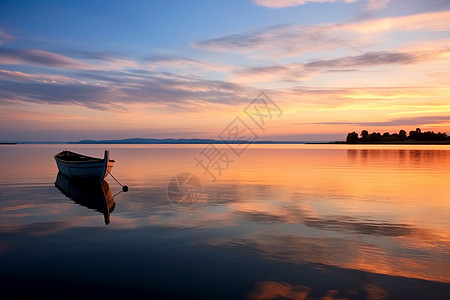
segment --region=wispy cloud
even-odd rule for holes
[[[305,64],[299,63],[293,63],[282,65],[275,65],[260,67],[256,67],[242,68],[234,71],[235,75],[232,79],[237,82],[254,82],[277,81],[305,81],[319,75],[324,72],[356,72],[367,68],[386,65],[408,65],[429,62],[441,59],[447,59],[450,54],[450,50],[445,48],[429,49],[421,51],[416,48],[410,48],[409,51],[388,51],[368,52],[360,55],[352,56],[345,56],[337,58],[325,60],[313,60]]]
[[[293,63],[291,64],[281,65],[277,65],[262,67],[258,67],[242,68],[234,71],[234,75],[232,76],[231,80],[242,83],[257,82],[279,81],[292,82],[304,81],[310,79],[318,73],[314,70],[309,70],[305,68],[303,64],[299,63]]]
[[[395,1],[389,0],[322,0],[252,0],[257,5],[275,9],[298,6],[310,3],[361,3],[361,7],[365,10],[370,11],[385,9],[391,6],[401,7],[404,10],[413,12],[416,11],[424,11],[443,10],[449,8],[449,2],[441,0],[429,0],[425,2],[421,0],[397,0]]]
[[[411,31],[429,32],[438,31],[447,31],[450,27],[450,11],[440,11],[404,16],[370,19],[341,24],[299,25],[287,24],[268,27],[256,30],[228,35],[212,39],[200,41],[192,44],[196,47],[211,51],[246,53],[257,53],[269,56],[297,56],[309,52],[328,51],[336,49],[343,49],[352,50],[375,44],[378,40],[377,34]]]
[[[312,3],[317,2],[315,3],[332,2],[341,2],[350,3],[358,1],[356,0],[254,0],[254,3],[258,5],[267,7],[272,8],[280,8],[296,6],[303,5],[307,3]]]
[[[4,44],[5,43],[14,39],[14,37],[6,32],[4,29],[0,28],[0,45]]]
[[[394,64],[402,65],[403,64],[410,64],[427,61],[440,58],[450,54],[450,50],[444,49],[433,51],[402,52],[388,51],[370,52],[356,56],[350,56],[327,60],[318,60],[305,64],[305,67],[310,68],[354,68],[379,65]]]
[[[383,18],[370,19],[343,25],[343,27],[347,30],[363,34],[372,33],[392,32],[415,31],[427,32],[434,31],[448,31],[450,27],[450,10],[442,11],[415,14],[402,16]]]
[[[144,61],[155,63],[165,62],[169,62],[173,63],[174,62],[179,63],[177,62],[186,63],[190,63],[195,64],[206,65],[206,63],[198,60],[186,58],[184,57],[156,54],[151,54],[142,58],[141,60]]]
[[[191,107],[203,103],[215,103],[233,105],[249,102],[248,96],[251,90],[240,85],[228,82],[186,77],[165,73],[161,73],[142,70],[133,71],[117,71],[111,73],[107,71],[87,72],[91,75],[91,80],[86,79],[86,73],[79,79],[60,76],[54,76],[39,74],[30,74],[19,72],[4,71],[0,72],[0,103],[7,104],[13,101],[19,101],[55,104],[75,104],[97,109],[103,108],[125,107],[127,103],[135,103],[160,104],[170,107],[176,104],[180,107]]]
[[[369,0],[368,4],[367,5],[367,9],[370,10],[376,10],[381,9],[387,7],[391,0]]]
[[[297,55],[308,52],[329,50],[353,44],[348,37],[334,34],[335,26],[325,25],[310,26],[290,25],[277,25],[252,31],[240,33],[194,43],[194,46],[212,51],[219,51],[245,53],[259,52],[267,55],[282,56]]]
[[[448,103],[449,90],[446,88],[420,86],[412,87],[350,87],[341,88],[337,87],[316,87],[314,88],[301,86],[299,87],[287,88],[273,93],[273,97],[284,99],[289,102],[295,103],[298,110],[312,108],[318,111],[332,109],[339,113],[349,112],[347,116],[353,120],[359,116],[350,113],[355,110],[362,110],[366,111],[375,110],[395,111],[399,112],[412,111],[432,111],[432,113],[438,111],[450,111],[450,106]]]
[[[61,83],[62,82],[73,82],[74,79],[66,76],[53,74],[32,74],[19,71],[0,70],[0,80],[7,80],[23,82],[27,81],[46,82],[53,82],[53,83],[57,82]]]
[[[115,54],[103,51],[96,51],[81,49],[64,49],[60,54],[69,56],[75,58],[85,60],[83,59],[91,60],[108,61],[116,59],[116,55]]]
[[[179,56],[154,54],[151,54],[139,59],[141,65],[145,65],[147,70],[154,70],[170,72],[175,72],[179,74],[187,74],[196,76],[200,76],[205,73],[213,71],[222,72],[231,72],[234,68],[233,66],[226,64],[215,63],[206,61]]]
[[[333,122],[323,122],[311,123],[309,124],[338,125],[346,125],[369,126],[378,126],[382,127],[395,126],[412,126],[432,124],[436,124],[449,123],[450,121],[450,115],[439,115],[437,116],[422,116],[406,118],[401,118],[393,119],[386,121],[375,121],[359,122],[355,121],[353,122],[349,121]],[[302,125],[305,123],[299,123],[296,125]]]
[[[386,13],[389,9],[389,13],[396,12],[401,12],[405,15],[409,15],[417,13],[432,12],[436,12],[448,10],[450,7],[450,2],[443,0],[429,0],[425,1],[421,0],[394,0],[396,1],[388,0],[366,0],[364,1],[360,1],[361,5],[361,8],[367,12],[366,17],[370,17],[372,13]]]
[[[57,53],[42,50],[34,49],[16,49],[0,48],[0,64],[19,65],[27,64],[34,65],[57,68],[78,69],[89,68],[89,65],[85,63]]]
[[[36,102],[54,104],[75,104],[82,105],[93,108],[99,108],[107,103],[104,98],[107,88],[100,86],[84,84],[83,82],[64,82],[62,83],[50,81],[39,81],[24,77],[20,80],[12,80],[0,79],[0,103],[7,104],[17,101],[30,102]],[[14,77],[18,78],[16,73]]]
[[[0,64],[11,65],[20,65],[45,67],[76,70],[96,70],[94,69],[110,70],[126,68],[135,68],[140,65],[135,61],[127,59],[105,52],[97,52],[72,49],[68,51],[62,51],[61,53],[48,51],[37,49],[26,49],[4,48],[0,48]]]

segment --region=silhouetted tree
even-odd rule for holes
[[[422,132],[420,128],[416,128],[416,130],[410,132],[408,137],[405,130],[400,130],[398,134],[396,133],[391,134],[388,132],[386,132],[382,135],[376,132],[369,134],[367,130],[363,130],[361,133],[361,138],[358,138],[358,134],[355,132],[348,133],[347,138],[347,143],[359,143],[357,142],[366,143],[391,142],[404,141],[408,140],[417,141],[450,141],[450,137],[445,133],[440,133],[442,132],[435,133],[431,131]]]
[[[364,142],[367,138],[369,134],[367,130],[363,130],[361,133],[361,137],[363,141],[364,139]]]
[[[357,133],[353,131],[354,132],[348,133],[346,141],[346,143],[350,143],[353,144],[358,142],[358,135]]]
[[[408,139],[417,140],[415,141],[421,140],[421,137],[422,133],[420,128],[416,128],[416,130],[414,131],[410,131]]]
[[[380,142],[382,139],[381,134],[379,133],[374,132],[370,134],[367,138],[367,142]]]
[[[400,141],[405,141],[407,139],[407,135],[405,130],[401,129],[403,130],[400,130],[398,136]]]
[[[444,141],[448,138],[447,137],[446,133],[443,134],[439,132],[437,134],[432,131],[426,131],[428,132],[423,132],[420,136],[419,140],[422,141]]]

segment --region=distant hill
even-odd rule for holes
[[[69,142],[69,144],[208,144],[212,143],[217,144],[222,144],[226,143],[222,140],[206,139],[195,139],[197,138],[189,139],[174,139],[170,138],[166,139],[139,138],[138,138],[128,138],[130,139],[110,140],[83,140],[76,142]],[[252,143],[259,144],[304,144],[308,142],[286,141],[255,141]],[[238,141],[233,142],[236,143],[246,143],[247,141]]]
[[[76,142],[68,142],[71,144],[208,144],[216,140],[210,139],[174,139],[170,138],[166,139],[141,138],[128,138],[130,139],[110,140],[83,140]],[[221,140],[216,142],[222,142]]]

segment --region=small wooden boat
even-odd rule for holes
[[[69,151],[62,151],[54,156],[58,169],[62,174],[71,179],[92,181],[100,183],[103,181],[111,170],[115,161],[110,159],[109,158],[109,151],[105,149],[104,158],[102,159],[83,155]]]

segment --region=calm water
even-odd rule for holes
[[[2,145],[0,149],[0,291],[1,299],[40,295],[61,298],[82,298],[211,299],[449,299],[450,292],[450,147],[440,146],[263,145],[252,145],[239,157],[224,146],[220,146],[220,160],[206,172],[194,159],[211,157],[219,152],[206,151],[205,145]],[[100,157],[106,147],[116,162],[112,174],[131,190],[122,194],[120,185],[108,176],[109,192],[115,203],[110,203],[109,225],[105,225],[105,215],[100,208],[66,197],[62,191],[80,188],[64,182],[62,189],[55,186],[58,172],[52,155],[65,149]],[[194,174],[200,181],[184,186],[180,175],[181,188],[175,191],[171,179],[179,173]]]

